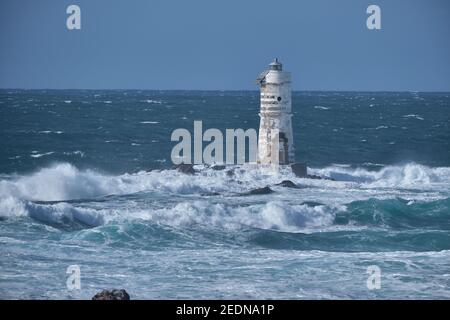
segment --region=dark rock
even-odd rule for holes
[[[234,176],[234,174],[235,174],[233,169],[229,170],[226,172],[226,174],[229,178],[230,177]]]
[[[103,290],[92,297],[92,300],[130,300],[130,297],[126,290],[122,289],[114,289],[110,290]]]
[[[179,164],[174,166],[174,169],[178,170],[180,172],[187,174],[195,174],[195,169],[194,169],[192,164]]]
[[[210,169],[217,170],[223,170],[227,167],[224,165],[214,165],[210,167],[212,168]]]
[[[218,196],[221,194],[217,192],[209,192],[207,193],[202,193],[199,195],[204,196]]]
[[[266,186],[266,187],[254,189],[248,192],[241,194],[242,195],[260,195],[269,194],[275,192],[268,186]]]
[[[290,188],[299,188],[295,183],[289,180],[284,180],[280,183],[276,184],[276,186],[278,186]]]
[[[335,181],[335,179],[327,177],[323,177],[315,175],[308,175],[306,177],[309,179],[311,179],[326,180]]]

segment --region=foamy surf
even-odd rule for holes
[[[30,174],[9,176],[0,180],[0,198],[6,196],[13,196],[21,199],[39,201],[59,201],[79,199],[90,199],[110,195],[120,195],[146,191],[155,191],[179,194],[221,193],[226,196],[266,186],[271,186],[278,190],[284,190],[276,187],[278,183],[284,180],[291,180],[303,187],[322,188],[321,192],[315,189],[318,196],[324,191],[334,191],[338,192],[345,188],[364,191],[369,188],[375,197],[378,189],[382,194],[386,188],[391,188],[392,196],[403,195],[406,189],[420,190],[433,192],[438,197],[447,195],[450,190],[450,168],[446,167],[433,168],[413,163],[396,166],[385,166],[378,170],[368,170],[360,167],[354,168],[345,165],[335,165],[323,168],[309,168],[309,173],[328,179],[324,180],[297,178],[290,170],[278,171],[272,171],[252,166],[238,166],[232,167],[228,170],[214,170],[210,168],[198,167],[198,172],[193,175],[187,175],[175,170],[158,170],[112,175],[94,170],[81,170],[68,163],[59,163]]]

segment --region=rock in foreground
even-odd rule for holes
[[[92,297],[92,300],[130,300],[130,297],[126,290],[122,289],[114,289],[112,290],[104,290],[98,293]]]

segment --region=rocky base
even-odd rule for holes
[[[172,167],[182,173],[187,174],[194,174],[196,173],[195,169],[194,169],[192,164],[178,164],[180,165],[175,165]]]
[[[290,165],[292,171],[297,177],[304,178],[308,177],[306,164],[302,163],[295,163]]]

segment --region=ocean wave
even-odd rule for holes
[[[121,188],[120,179],[101,174],[92,170],[81,171],[71,164],[64,163],[45,168],[31,174],[11,178],[0,181],[0,198],[7,196],[13,196],[21,199],[30,200],[52,201],[78,199],[83,198],[89,198],[121,192]]]
[[[326,177],[339,181],[349,181],[359,183],[366,187],[412,188],[417,188],[421,189],[429,187],[444,188],[448,189],[450,182],[450,167],[441,167],[433,168],[418,164],[413,163],[409,163],[404,165],[388,166],[384,167],[377,171],[373,171],[362,168],[347,168],[340,166],[332,166],[319,169],[310,169],[311,173],[319,176]]]
[[[134,174],[110,175],[93,170],[80,170],[71,164],[67,163],[61,163],[41,169],[31,174],[12,177],[8,179],[0,180],[0,196],[13,196],[27,200],[42,201],[53,201],[83,199],[90,199],[113,194],[117,195],[130,194],[143,191],[158,191],[179,194],[184,194],[216,192],[243,192],[253,187],[257,188],[262,183],[279,183],[283,177],[283,173],[273,174],[262,169],[247,168],[243,167],[233,170],[233,177],[229,177],[226,171],[204,170],[195,175],[187,175],[174,170],[168,170],[142,171]]]
[[[371,228],[377,227],[401,230],[408,229],[420,229],[424,231],[428,229],[437,230],[450,230],[450,198],[427,202],[421,201],[410,201],[399,198],[394,199],[371,199],[356,201],[352,202],[346,206],[346,210],[341,211],[336,215],[335,224],[350,224],[363,225]]]
[[[137,220],[149,221],[155,224],[164,225],[179,228],[189,228],[194,227],[207,228],[217,228],[230,230],[245,227],[291,232],[309,232],[315,228],[320,228],[332,225],[335,217],[336,208],[332,208],[322,205],[310,206],[306,204],[298,205],[291,205],[278,201],[270,201],[265,204],[257,204],[246,206],[234,206],[221,203],[211,203],[207,201],[187,201],[179,203],[172,207],[163,208],[97,209],[77,206],[67,203],[58,203],[48,204],[36,203],[11,197],[0,199],[0,215],[6,218],[21,217],[28,217],[44,223],[53,224],[65,224],[69,226],[75,222],[81,223],[88,227],[94,227],[110,223],[125,223]]]
[[[194,177],[183,174],[175,170],[155,171],[148,172],[144,171],[132,174],[112,175],[105,174],[95,170],[81,170],[68,163],[61,163],[41,169],[31,174],[18,176],[14,176],[9,179],[0,180],[0,198],[7,196],[13,196],[22,199],[36,201],[62,201],[80,199],[90,199],[110,195],[119,195],[130,194],[143,191],[152,190],[182,194],[207,192],[214,187],[215,181],[205,182],[202,176]]]
[[[7,218],[26,216],[45,223],[81,222],[88,227],[93,227],[113,222],[123,223],[135,220],[151,221],[152,223],[181,228],[200,227],[204,228],[237,229],[245,227],[294,233],[300,232],[305,233],[359,230],[363,228],[374,228],[402,230],[409,229],[417,229],[450,230],[450,198],[428,202],[418,201],[409,201],[401,198],[391,199],[372,199],[353,201],[347,204],[334,206],[305,202],[300,204],[274,200],[263,203],[254,203],[248,204],[220,202],[216,203],[209,200],[199,200],[183,201],[172,205],[168,204],[162,207],[148,204],[138,206],[132,203],[124,207],[116,206],[101,209],[89,207],[85,204],[59,203],[38,203],[9,196],[0,199],[0,216]]]
[[[0,199],[0,217],[6,218],[29,217],[40,222],[52,225],[57,225],[63,227],[69,227],[77,224],[82,227],[96,227],[104,224],[107,211],[88,208],[75,207],[67,203],[60,203],[48,205],[46,204],[37,204],[32,202],[11,197]]]
[[[448,192],[450,185],[450,168],[446,167],[433,168],[413,163],[400,166],[386,166],[376,170],[369,170],[362,168],[353,168],[346,165],[334,165],[320,169],[308,168],[309,173],[318,176],[330,179],[324,180],[296,178],[288,168],[273,172],[269,169],[251,165],[237,166],[224,170],[216,170],[199,166],[197,174],[187,175],[175,170],[167,170],[143,171],[131,174],[111,175],[94,170],[81,170],[68,163],[58,163],[30,174],[4,177],[0,181],[0,199],[9,196],[32,201],[62,201],[80,199],[90,199],[110,195],[123,195],[149,191],[160,192],[181,195],[220,194],[226,196],[247,192],[253,189],[275,185],[284,180],[291,180],[305,188],[320,188],[324,191],[337,192],[342,189],[383,191],[387,188],[398,191],[392,192],[392,197],[403,196],[401,189],[415,189],[425,191],[431,190],[436,194],[431,199],[446,197],[442,194]],[[319,192],[316,196],[325,195],[325,192]],[[275,188],[281,193],[286,190]],[[360,198],[356,197],[348,200],[356,200]]]
[[[0,213],[10,215],[5,218],[30,218],[38,222],[60,230],[76,231],[64,234],[64,239],[81,240],[115,246],[138,248],[146,250],[159,250],[168,246],[181,247],[192,247],[216,245],[253,246],[276,249],[359,252],[396,251],[400,250],[413,251],[437,251],[450,249],[450,199],[440,200],[428,203],[410,202],[403,199],[355,201],[344,206],[332,207],[324,205],[290,204],[280,201],[273,201],[248,205],[235,205],[223,203],[212,203],[208,201],[185,201],[162,208],[131,208],[97,209],[73,205],[68,203],[40,204],[13,198],[0,199]]]
[[[213,204],[207,201],[181,202],[171,208],[167,208],[151,211],[141,212],[139,218],[175,227],[191,227],[198,226],[208,228],[238,229],[245,227],[273,230],[287,232],[307,232],[315,228],[329,226],[333,224],[336,208],[332,208],[322,205],[317,206],[299,205],[291,205],[278,201],[270,201],[264,204],[255,204],[247,206],[234,206],[221,203]]]

